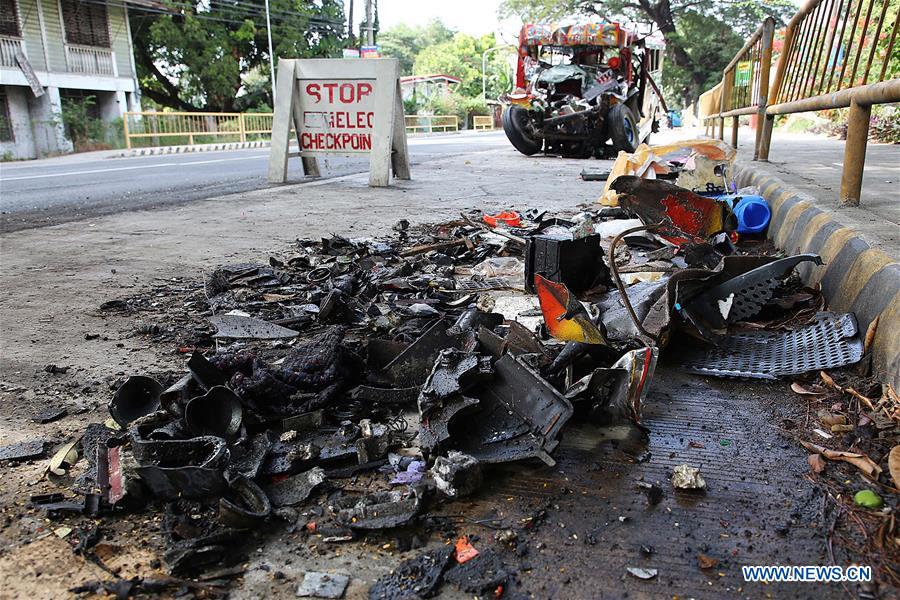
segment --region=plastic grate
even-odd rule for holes
[[[734,334],[723,339],[719,345],[708,350],[690,354],[684,364],[686,372],[719,376],[773,379],[783,376],[804,373],[809,371],[833,368],[858,362],[863,357],[863,341],[857,337],[858,329],[855,317],[852,313],[838,314],[824,312],[817,315],[817,320],[801,328],[786,332],[774,332],[764,331]]]

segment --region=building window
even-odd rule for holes
[[[82,2],[78,0],[60,0],[64,25],[66,42],[73,44],[106,48],[110,47],[107,11],[105,3]]]
[[[9,142],[14,141],[14,136],[9,111],[8,99],[6,94],[0,93],[0,142]]]
[[[20,32],[17,14],[17,9],[16,0],[0,0],[0,35],[15,37],[20,37]]]

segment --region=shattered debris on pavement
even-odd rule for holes
[[[803,287],[794,270],[801,263],[823,264],[817,255],[782,257],[760,242],[742,246],[729,203],[667,181],[624,175],[610,178],[619,207],[554,216],[520,209],[513,218],[483,218],[477,211],[450,222],[415,228],[406,223],[376,240],[333,236],[295,242],[290,254],[257,263],[224,265],[208,275],[195,309],[205,320],[177,343],[188,358],[181,373],[133,373],[108,402],[114,428],[95,424],[77,443],[89,482],[74,489],[85,501],[66,495],[39,503],[49,515],[92,514],[96,519],[161,510],[168,525],[163,567],[176,577],[239,564],[247,541],[269,527],[293,527],[304,509],[315,513],[302,525],[336,543],[349,543],[371,532],[415,526],[441,504],[476,495],[498,463],[524,470],[555,463],[554,454],[571,420],[648,435],[641,409],[651,402],[657,361],[674,361],[686,371],[721,377],[779,378],[857,363],[863,358],[863,343],[853,315],[827,312],[818,290]],[[516,581],[500,547],[465,542],[477,552],[463,561],[453,548],[428,549],[371,585],[370,598],[428,597],[448,583],[467,593],[500,595]],[[309,571],[298,588],[300,596],[341,597],[354,575]],[[676,466],[671,483],[678,489],[704,489],[707,484],[696,467]],[[33,458],[46,450],[43,441],[0,447],[6,460]],[[75,443],[54,457],[50,470],[58,475],[80,459]],[[809,451],[830,461],[862,460],[815,445]],[[635,579],[654,579],[656,569],[627,568]],[[657,175],[684,173],[684,165],[670,165]],[[648,484],[654,504],[663,492]],[[697,146],[714,160],[717,149]]]

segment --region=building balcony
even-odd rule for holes
[[[24,51],[22,40],[18,38],[5,36],[0,36],[0,66],[11,67],[16,67],[17,63],[15,57],[17,52]]]
[[[73,73],[91,74],[111,76],[116,76],[115,57],[113,50],[105,48],[69,44],[65,44],[66,63],[68,72]]]

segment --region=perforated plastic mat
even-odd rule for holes
[[[839,367],[857,362],[863,357],[863,341],[857,336],[858,326],[854,315],[823,312],[817,315],[817,320],[796,330],[785,332],[762,331],[736,334],[724,338],[719,345],[708,350],[689,354],[683,364],[686,372],[719,376],[770,379],[817,370]]]

